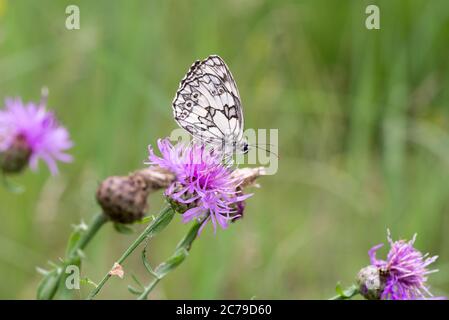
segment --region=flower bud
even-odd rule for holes
[[[170,186],[171,183],[175,181],[175,174],[166,169],[162,168],[158,166],[152,166],[152,167],[136,171],[135,173],[141,176],[145,181],[150,189],[155,190],[164,189]]]
[[[251,186],[259,187],[260,186],[256,183],[256,179],[259,177],[267,174],[265,168],[263,167],[257,167],[255,168],[240,168],[236,170],[232,173],[232,177],[235,179],[240,180],[243,182],[238,186],[242,189]]]
[[[369,300],[379,300],[385,287],[386,278],[381,275],[380,270],[376,266],[370,265],[360,270],[357,276],[356,281],[359,287],[359,291],[362,296]]]
[[[97,201],[103,209],[104,214],[108,216],[112,221],[120,223],[129,224],[141,219],[144,215],[147,208],[147,198],[149,193],[149,189],[144,179],[139,174],[134,174],[129,176],[113,176],[106,179],[102,182],[97,190],[96,197]]]
[[[179,182],[175,182],[166,190],[165,195],[166,199],[169,203],[175,212],[182,214],[186,212],[188,210],[197,206],[197,201],[193,201],[189,202],[189,200],[194,196],[187,192],[186,192],[179,197],[174,197],[173,198],[173,194],[175,194],[181,191],[183,187],[182,186]],[[189,203],[186,203],[181,201],[185,201]],[[176,198],[180,199],[176,201]]]
[[[24,136],[18,134],[13,140],[9,146],[6,150],[0,153],[0,164],[1,170],[5,173],[19,173],[25,168],[28,163],[32,151]]]
[[[234,204],[233,207],[235,211],[231,215],[232,219],[231,222],[234,222],[242,218],[243,218],[243,214],[246,206],[246,204],[244,200],[240,201],[239,201]],[[236,190],[236,195],[238,196],[242,196],[243,194],[243,190],[239,185]]]

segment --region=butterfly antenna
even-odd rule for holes
[[[263,144],[263,145],[272,147],[277,145],[273,144],[268,144],[267,143]],[[248,146],[257,146],[257,144],[251,144]]]
[[[254,148],[259,149],[267,152],[274,155],[279,159],[279,155],[278,154],[274,152],[269,149],[261,147],[255,144],[249,145],[251,147],[256,147]],[[268,144],[266,144],[272,146],[274,145]]]

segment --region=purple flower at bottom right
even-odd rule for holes
[[[427,253],[423,254],[414,247],[416,233],[410,241],[402,240],[393,241],[389,229],[388,231],[388,241],[391,247],[386,260],[380,260],[376,258],[376,251],[384,245],[382,244],[377,245],[370,249],[368,253],[371,261],[371,265],[378,269],[382,284],[382,290],[379,299],[396,300],[436,299],[429,290],[427,283],[427,275],[439,271],[436,269],[429,269],[429,267],[439,256],[431,256]],[[446,299],[443,297],[437,297],[437,299]]]

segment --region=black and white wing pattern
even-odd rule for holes
[[[212,55],[202,61],[196,61],[182,80],[173,102],[173,107],[174,117],[177,123],[191,134],[194,138],[198,139],[204,143],[219,148],[225,144],[233,146],[234,151],[243,144],[243,118],[241,102],[238,90],[232,75],[224,61],[218,55]]]

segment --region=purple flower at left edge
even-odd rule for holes
[[[181,143],[172,145],[168,139],[158,140],[158,147],[161,153],[161,157],[156,156],[153,150],[149,145],[149,160],[147,164],[159,166],[170,171],[175,174],[176,180],[166,189],[165,194],[171,203],[176,203],[178,208],[184,208],[178,212],[182,213],[184,223],[194,220],[203,221],[199,233],[210,220],[215,231],[218,224],[222,229],[226,229],[229,223],[241,217],[244,209],[244,201],[253,194],[244,195],[239,187],[242,181],[232,176],[232,169],[222,164],[222,156],[207,149],[202,145],[193,143],[188,145]]]
[[[388,229],[388,241],[390,245],[390,249],[386,260],[379,260],[376,256],[376,251],[384,245],[382,244],[377,245],[368,251],[371,262],[371,265],[377,267],[384,283],[380,297],[381,299],[396,300],[436,299],[444,299],[444,297],[435,297],[431,294],[427,285],[427,276],[432,273],[439,271],[437,270],[428,268],[439,256],[429,256],[429,254],[423,254],[418,250],[414,246],[416,235],[410,241],[400,240],[394,242]]]
[[[20,98],[7,98],[5,101],[5,108],[0,111],[0,154],[3,158],[2,168],[4,172],[8,173],[8,168],[13,172],[18,172],[28,163],[32,170],[36,170],[39,159],[43,160],[48,166],[53,176],[58,173],[57,161],[66,162],[72,162],[72,156],[65,152],[73,146],[68,132],[64,127],[59,124],[52,112],[47,111],[43,102],[36,104],[31,102],[24,104]],[[21,159],[23,163],[20,165],[7,163],[6,162]],[[22,155],[21,157],[16,154]]]

